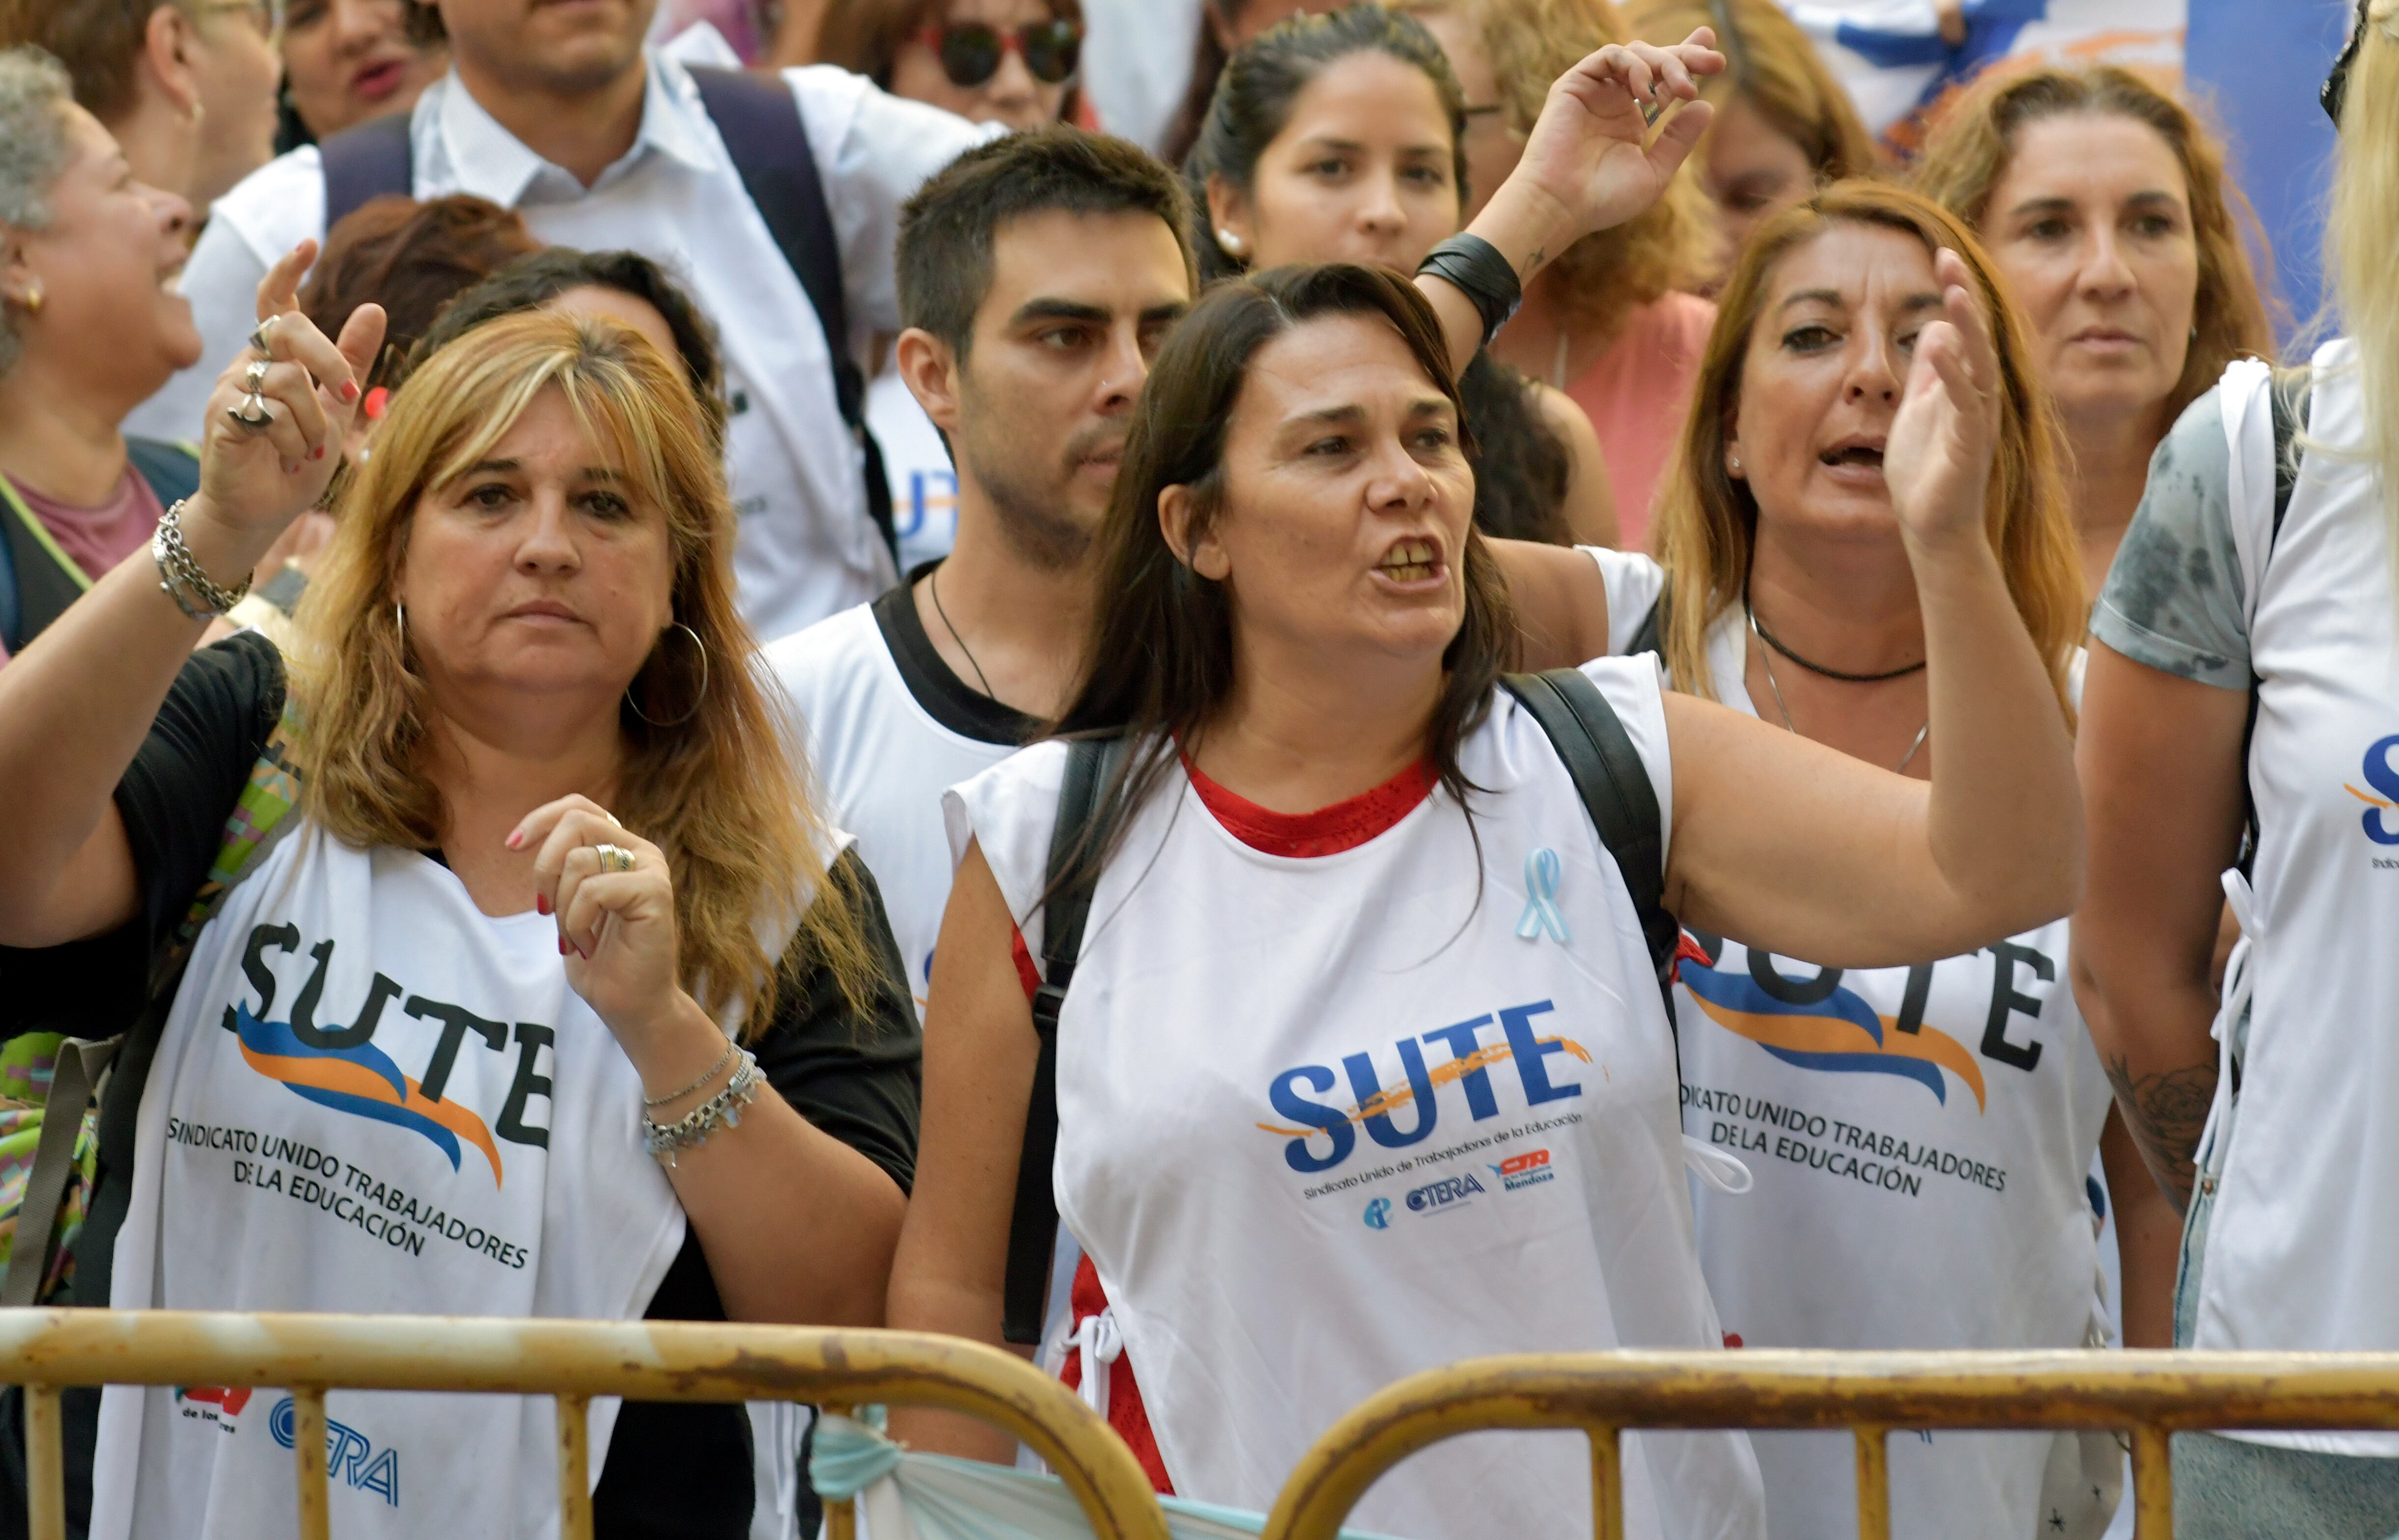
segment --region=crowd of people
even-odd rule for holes
[[[1013,1345],[1098,1409],[1163,1493],[1259,1512],[1335,1418],[1404,1374],[1484,1354],[1641,1347],[2395,1349],[2392,974],[2373,940],[2399,858],[2399,285],[2380,250],[2399,214],[2399,0],[2365,0],[2323,102],[2341,129],[2324,252],[2338,315],[2282,368],[2254,225],[2206,121],[2165,84],[2105,63],[1999,68],[1942,105],[1919,155],[1890,158],[1776,0],[1211,0],[1150,29],[1107,0],[821,0],[667,26],[647,0],[8,0],[0,8],[0,777],[17,817],[1,876],[0,1229],[4,1304],[894,1325]],[[70,1520],[96,1540],[285,1532],[295,1501],[267,1396],[186,1385],[67,1395]],[[404,1540],[553,1527],[552,1411],[538,1398],[342,1394],[336,1527]],[[623,1403],[592,1409],[596,1533],[767,1540],[815,1532],[804,1409]],[[1855,1529],[1855,1470],[1839,1434],[1630,1434],[1627,1533],[1809,1540]],[[2387,1434],[2182,1434],[2174,1445],[2178,1533],[2384,1540],[2399,1530],[2399,1443]],[[1939,1432],[1891,1440],[1894,1534],[2102,1534],[2125,1480],[2113,1436]],[[1358,1507],[1361,1529],[1421,1540],[1580,1532],[1592,1477],[1579,1440],[1482,1434],[1402,1463]],[[1013,1441],[956,1416],[898,1414],[912,1446],[1010,1465]],[[25,1409],[0,1397],[0,1514],[23,1513]]]

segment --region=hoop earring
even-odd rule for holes
[[[700,683],[691,707],[681,716],[663,722],[647,717],[635,699],[632,685],[629,684],[624,695],[625,705],[644,723],[657,727],[672,727],[689,722],[697,713],[706,697],[709,684],[709,656],[703,640],[687,625],[678,622],[670,629],[680,630],[690,638],[698,650],[700,666]]]

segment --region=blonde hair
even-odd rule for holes
[[[624,752],[613,812],[666,853],[673,880],[682,984],[713,1014],[742,1007],[750,1038],[766,1028],[792,969],[810,960],[827,966],[854,1007],[868,998],[875,966],[859,919],[861,896],[838,866],[820,878],[827,832],[785,750],[780,721],[758,675],[757,647],[736,608],[730,566],[735,515],[685,374],[635,331],[603,319],[533,311],[488,323],[438,351],[393,398],[377,431],[374,454],[342,494],[336,533],[297,613],[302,642],[291,663],[291,692],[305,726],[298,748],[305,812],[353,846],[435,847],[450,813],[427,772],[435,709],[395,611],[398,580],[418,506],[488,454],[539,396],[559,392],[585,434],[614,453],[631,504],[662,511],[672,561],[672,618],[700,640],[662,632],[617,711]],[[797,921],[799,943],[775,957],[762,937]]]
[[[2066,675],[2084,628],[2084,591],[2062,469],[2063,431],[2042,381],[2026,325],[2005,297],[1987,256],[1956,217],[1919,196],[1885,183],[1859,179],[1839,183],[1765,222],[1747,243],[1721,295],[1676,458],[1669,468],[1660,512],[1660,552],[1668,577],[1661,628],[1665,662],[1678,690],[1715,699],[1705,645],[1714,622],[1742,597],[1755,546],[1758,510],[1747,482],[1732,479],[1726,468],[1727,440],[1753,330],[1769,298],[1772,278],[1783,257],[1840,224],[1897,230],[1921,240],[1929,254],[1945,246],[1962,258],[1991,320],[2001,379],[1999,436],[1986,500],[1986,529],[2013,601],[2072,720]]]
[[[2263,235],[2239,187],[2227,174],[2223,148],[2189,107],[2138,75],[2117,65],[2091,64],[2004,72],[1985,79],[1944,108],[1911,179],[1915,187],[1979,231],[1985,226],[1993,192],[2007,171],[2023,128],[2049,117],[2076,114],[2113,115],[2148,126],[2163,140],[2183,169],[2199,262],[2191,338],[2182,372],[2164,404],[2163,422],[2170,423],[2240,357],[2271,357],[2273,341],[2269,313],[2242,236],[2244,227],[2255,235],[2262,257]]]
[[[1584,326],[1613,327],[1629,311],[1690,283],[1707,268],[1713,232],[1701,194],[1687,169],[1674,177],[1658,204],[1630,222],[1583,237],[1556,257],[1544,271],[1570,317]],[[1465,16],[1476,28],[1498,81],[1507,126],[1520,137],[1529,135],[1553,82],[1593,50],[1632,40],[1633,34],[1610,0],[1403,0],[1393,8],[1413,14],[1445,12]]]
[[[2341,325],[2353,343],[2365,411],[2363,444],[2314,447],[2365,457],[2379,470],[2393,564],[2399,564],[2399,424],[2392,421],[2394,403],[2399,403],[2399,271],[2391,255],[2394,236],[2399,236],[2399,0],[2371,0],[2347,81],[2338,131],[2338,154],[2327,212],[2324,252],[2328,286],[2338,300]]]
[[[1700,26],[1712,27],[1728,62],[1725,72],[1699,79],[1701,97],[1719,106],[1736,95],[1753,108],[1774,130],[1799,147],[1821,184],[1877,173],[1884,168],[1879,149],[1848,94],[1823,62],[1815,44],[1774,0],[1628,0],[1623,11],[1635,37],[1660,46],[1679,44]]]

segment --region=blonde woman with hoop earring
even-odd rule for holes
[[[361,305],[332,343],[298,310],[292,287],[315,251],[304,242],[261,285],[259,331],[214,388],[200,489],[168,513],[151,559],[119,565],[0,676],[0,773],[28,835],[6,855],[0,936],[32,981],[111,947],[136,966],[196,921],[180,982],[121,1046],[101,1114],[101,1165],[65,1302],[96,1305],[875,1324],[914,1162],[918,1043],[913,1010],[871,878],[809,804],[758,680],[729,579],[732,512],[706,422],[682,370],[638,332],[609,320],[539,312],[489,322],[439,352],[392,399],[300,611],[293,662],[249,633],[189,655],[202,625],[239,599],[253,562],[323,489],[383,331],[380,309]],[[338,1414],[367,1445],[333,1489],[335,1509],[389,1537],[539,1532],[557,1523],[555,1489],[517,1477],[548,1458],[554,1417],[546,1401],[359,1394]],[[274,1417],[265,1395],[183,1416],[174,1392],[117,1387],[75,1414],[95,1537],[274,1533],[295,1522],[286,1455],[273,1439],[222,1435]],[[739,1408],[594,1408],[595,1507],[604,1533],[739,1539],[751,1533],[754,1493],[792,1500],[791,1427],[751,1432]],[[211,912],[200,890],[232,818],[266,835]],[[399,1454],[440,1462],[441,1482],[413,1477],[399,1510]]]

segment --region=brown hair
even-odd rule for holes
[[[392,384],[399,372],[396,366],[452,299],[517,258],[543,249],[517,212],[466,194],[420,202],[395,193],[373,198],[344,217],[328,234],[320,256],[299,292],[300,308],[326,336],[336,336],[359,304],[378,303],[386,313],[386,350],[371,377],[371,384]]]
[[[2145,124],[2163,138],[2184,171],[2198,254],[2199,278],[2192,318],[2198,333],[2189,346],[2184,370],[2166,403],[2167,423],[2217,381],[2230,362],[2243,356],[2272,357],[2273,340],[2269,313],[2242,236],[2244,225],[2256,237],[2261,261],[2266,251],[2255,214],[2226,170],[2223,146],[2187,106],[2130,71],[2114,65],[2094,64],[2001,73],[1979,83],[1943,110],[1911,181],[1921,192],[1980,231],[1994,190],[2006,172],[2021,128],[2047,117],[2080,113],[2117,115]]]
[[[116,127],[135,109],[138,89],[136,61],[144,47],[150,17],[169,0],[0,0],[0,47],[34,43],[62,62],[72,79],[75,100],[106,126]]]
[[[925,24],[939,21],[955,0],[829,0],[818,27],[813,61],[834,64],[868,77],[888,89],[896,58],[902,45]],[[1052,20],[1084,21],[1081,0],[1044,0]],[[1079,87],[1071,80],[1061,101],[1060,120],[1072,122],[1078,112]]]
[[[1577,323],[1611,328],[1629,311],[1687,284],[1704,269],[1713,230],[1694,180],[1686,172],[1673,178],[1664,196],[1646,212],[1621,224],[1584,236],[1554,258],[1542,275]],[[1464,15],[1475,24],[1498,83],[1506,124],[1517,136],[1529,136],[1552,84],[1593,50],[1632,40],[1633,34],[1610,0],[1402,0],[1401,8],[1414,12],[1447,10]]]
[[[351,845],[424,848],[440,843],[449,813],[426,772],[433,707],[395,612],[395,590],[416,507],[488,452],[540,394],[559,391],[586,432],[617,453],[630,499],[662,510],[672,555],[672,617],[700,642],[665,632],[627,691],[618,717],[624,751],[615,812],[665,851],[672,872],[682,984],[713,1014],[740,1007],[753,1037],[804,961],[826,966],[854,1007],[869,996],[875,966],[859,918],[861,897],[837,865],[827,871],[828,831],[785,750],[782,725],[759,674],[758,650],[736,606],[730,568],[735,516],[684,373],[637,332],[605,320],[537,311],[493,321],[440,350],[393,396],[371,461],[346,488],[333,540],[297,612],[305,643],[292,659],[291,696],[307,728],[298,746],[306,813]],[[761,939],[778,922],[798,924],[798,943],[778,959]]]
[[[1289,266],[1216,285],[1169,336],[1136,406],[1118,477],[1098,543],[1098,606],[1089,636],[1081,683],[1054,731],[1064,734],[1123,729],[1137,750],[1104,791],[1092,827],[1118,835],[1174,760],[1177,744],[1194,745],[1213,723],[1235,685],[1234,598],[1227,587],[1195,574],[1166,542],[1158,510],[1161,493],[1174,485],[1190,489],[1194,536],[1226,513],[1225,442],[1252,360],[1267,343],[1308,321],[1340,315],[1379,319],[1397,331],[1429,381],[1458,408],[1439,319],[1413,282],[1382,267],[1332,263]],[[1444,789],[1462,800],[1471,788],[1458,765],[1458,747],[1487,708],[1496,681],[1513,657],[1517,629],[1503,580],[1482,536],[1470,527],[1462,555],[1466,615],[1443,656],[1444,684],[1428,732],[1427,752]],[[1110,849],[1104,841],[1078,858],[1104,862]],[[1459,410],[1461,445],[1471,453]]]
[[[1962,258],[1991,322],[2001,383],[1999,435],[1986,501],[1986,527],[2010,593],[2070,716],[2066,673],[2084,630],[2084,590],[2063,474],[2063,434],[2026,325],[2006,297],[1987,255],[1958,219],[1931,200],[1884,182],[1853,179],[1767,220],[1747,242],[1722,292],[1676,458],[1669,468],[1659,514],[1660,559],[1668,574],[1660,626],[1664,659],[1676,689],[1713,699],[1715,693],[1705,648],[1715,620],[1742,599],[1755,547],[1758,509],[1747,481],[1731,479],[1726,467],[1727,441],[1750,343],[1782,258],[1838,224],[1862,225],[1902,232],[1922,242],[1928,254],[1946,247]]]
[[[1884,164],[1878,147],[1846,90],[1828,70],[1815,44],[1774,0],[1626,0],[1623,10],[1635,37],[1660,46],[1678,44],[1701,25],[1713,28],[1728,63],[1724,73],[1699,80],[1702,98],[1721,105],[1728,97],[1739,96],[1778,133],[1801,148],[1821,184],[1878,172]]]

